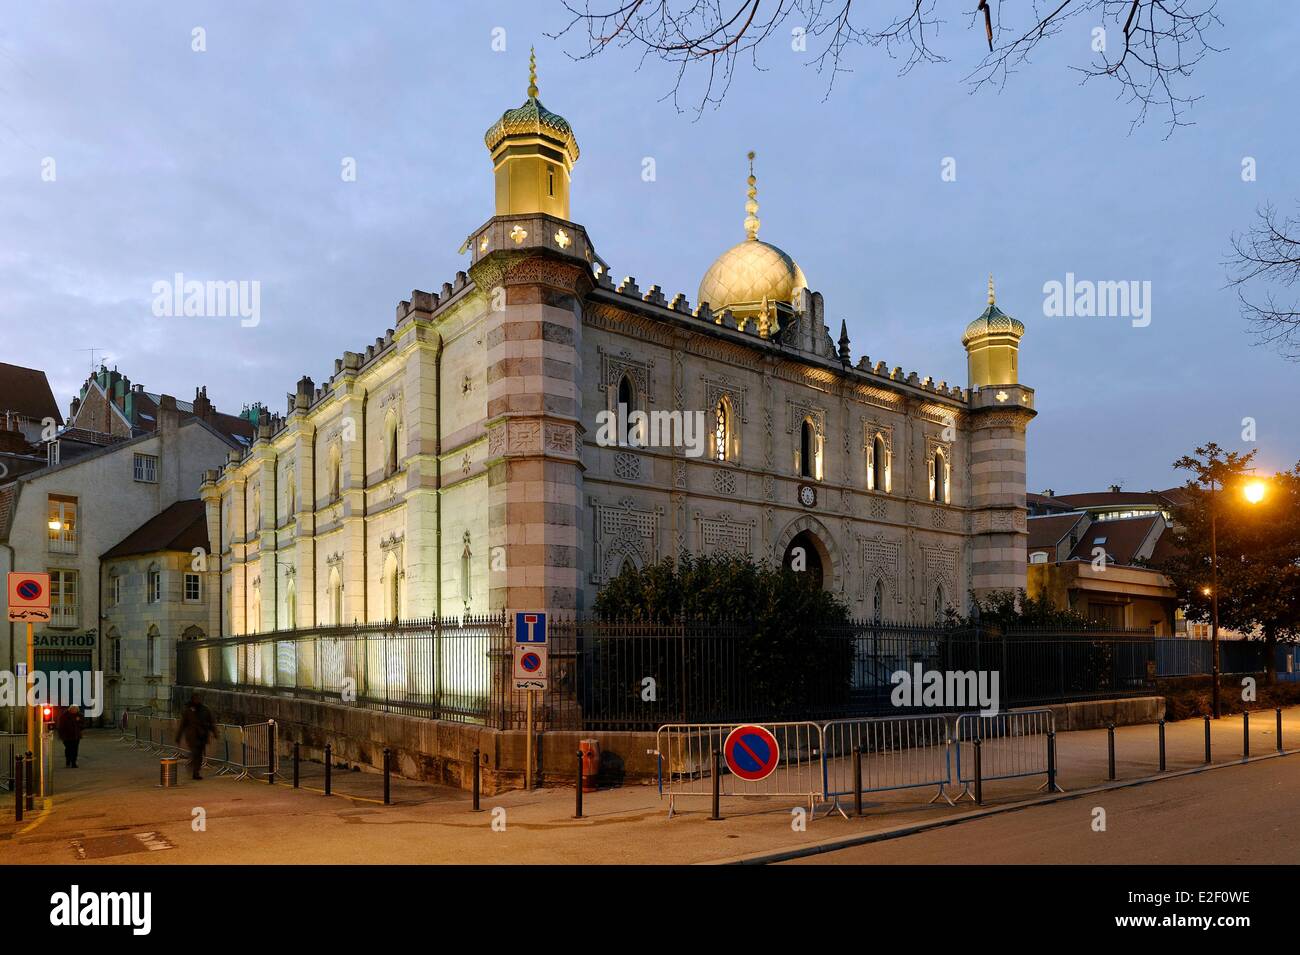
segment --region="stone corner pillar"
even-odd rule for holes
[[[969,394],[971,539],[970,554],[970,587],[976,597],[984,597],[995,591],[1025,589],[1027,580],[1026,429],[1035,414],[1032,389],[1017,385],[987,386]]]
[[[583,485],[581,404],[582,400],[581,336],[583,298],[593,285],[586,234],[580,227],[541,215],[490,220],[472,240],[475,256],[470,275],[489,304],[484,326],[488,393],[486,418],[490,553],[504,557],[490,560],[489,605],[492,612],[535,610],[572,614],[580,609],[584,561],[581,525]]]

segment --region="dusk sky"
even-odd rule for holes
[[[679,112],[669,99],[672,69],[616,49],[584,62],[585,33],[550,39],[568,21],[559,2],[505,3],[6,3],[0,26],[0,360],[45,369],[63,410],[91,367],[90,349],[149,390],[191,399],[198,384],[224,412],[260,400],[279,413],[301,374],[324,382],[344,349],[361,350],[394,323],[394,305],[416,288],[436,290],[469,262],[456,249],[493,211],[492,172],[482,133],[504,111],[525,99],[529,44],[536,44],[542,101],[573,124],[583,154],[575,169],[571,209],[615,274],[695,299],[699,279],[717,255],[743,238],[745,151],[756,149],[762,238],[789,252],[825,299],[828,326],[846,319],[854,353],[965,386],[964,326],[984,308],[988,272],[995,275],[999,307],[1025,322],[1020,379],[1037,390],[1038,417],[1029,430],[1029,490],[1160,489],[1185,480],[1169,463],[1209,439],[1243,451],[1242,418],[1257,420],[1260,470],[1289,469],[1300,457],[1298,365],[1252,344],[1223,268],[1232,232],[1247,229],[1264,201],[1297,212],[1300,6],[1251,0],[1219,5],[1224,25],[1210,40],[1226,52],[1204,59],[1182,89],[1203,96],[1169,139],[1160,110],[1130,134],[1134,110],[1101,80],[1082,85],[1069,67],[1088,63],[1091,22],[1074,20],[1001,90],[972,93],[962,79],[978,60],[984,34],[956,7],[937,39],[951,63],[919,66],[905,77],[881,49],[851,48],[833,91],[781,34],[760,55],[761,73],[743,63],[720,109]],[[179,272],[189,279],[261,282],[261,324],[246,328],[235,318],[155,317],[152,285]],[[1135,328],[1129,318],[1045,317],[1043,285],[1070,273],[1083,280],[1151,282],[1151,324]],[[1258,181],[1242,182],[1242,158],[1255,158]],[[205,28],[207,52],[191,51],[193,28]],[[944,157],[956,160],[956,182],[940,179]],[[356,182],[341,179],[344,157],[356,158]],[[505,28],[506,52],[492,50],[492,28]],[[655,159],[656,180],[642,181],[644,158]],[[55,181],[42,180],[45,159],[54,159]]]

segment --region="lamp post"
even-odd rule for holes
[[[1212,697],[1213,715],[1216,720],[1221,717],[1220,692],[1220,659],[1218,599],[1219,586],[1218,575],[1215,482],[1211,473],[1209,506],[1210,514],[1212,582],[1210,590],[1212,617],[1212,638],[1213,678]],[[1249,504],[1258,504],[1265,495],[1265,486],[1262,481],[1253,480],[1243,486],[1243,496]]]

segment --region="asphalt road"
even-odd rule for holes
[[[1300,758],[1273,759],[1066,800],[895,839],[816,855],[788,864],[926,864],[930,863],[1031,864],[1295,864],[1300,862]],[[1094,809],[1105,811],[1105,831],[1094,831]]]

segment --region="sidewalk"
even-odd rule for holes
[[[79,770],[64,770],[56,759],[55,793],[48,807],[13,825],[12,794],[0,794],[0,863],[200,863],[204,864],[311,863],[688,863],[721,861],[793,850],[919,824],[949,823],[1040,797],[1041,776],[985,783],[983,810],[970,803],[925,805],[935,790],[921,789],[872,794],[860,819],[818,812],[803,831],[793,830],[791,810],[800,800],[753,797],[724,798],[721,822],[708,821],[709,798],[679,799],[674,819],[653,786],[628,786],[584,795],[584,819],[575,820],[573,788],[508,793],[482,799],[482,813],[472,813],[469,793],[424,783],[393,778],[394,806],[383,807],[381,775],[334,770],[334,796],[324,797],[322,765],[302,763],[302,787],[214,776],[192,782],[184,772],[177,789],[158,788],[158,758],[118,740],[115,731],[91,731],[83,742]],[[1107,732],[1103,729],[1058,735],[1058,783],[1070,792],[1107,783]],[[1121,782],[1157,774],[1157,725],[1118,727],[1116,773]],[[1167,724],[1167,767],[1170,772],[1204,765],[1204,723],[1197,720]],[[1242,721],[1239,715],[1211,724],[1215,764],[1241,763]],[[1251,721],[1251,756],[1263,756],[1277,751],[1273,711],[1256,711]],[[1300,707],[1284,711],[1283,737],[1289,747],[1300,750]],[[942,830],[960,852],[960,826]],[[193,830],[196,808],[205,816],[206,831]],[[504,831],[493,830],[493,819],[504,819]]]

